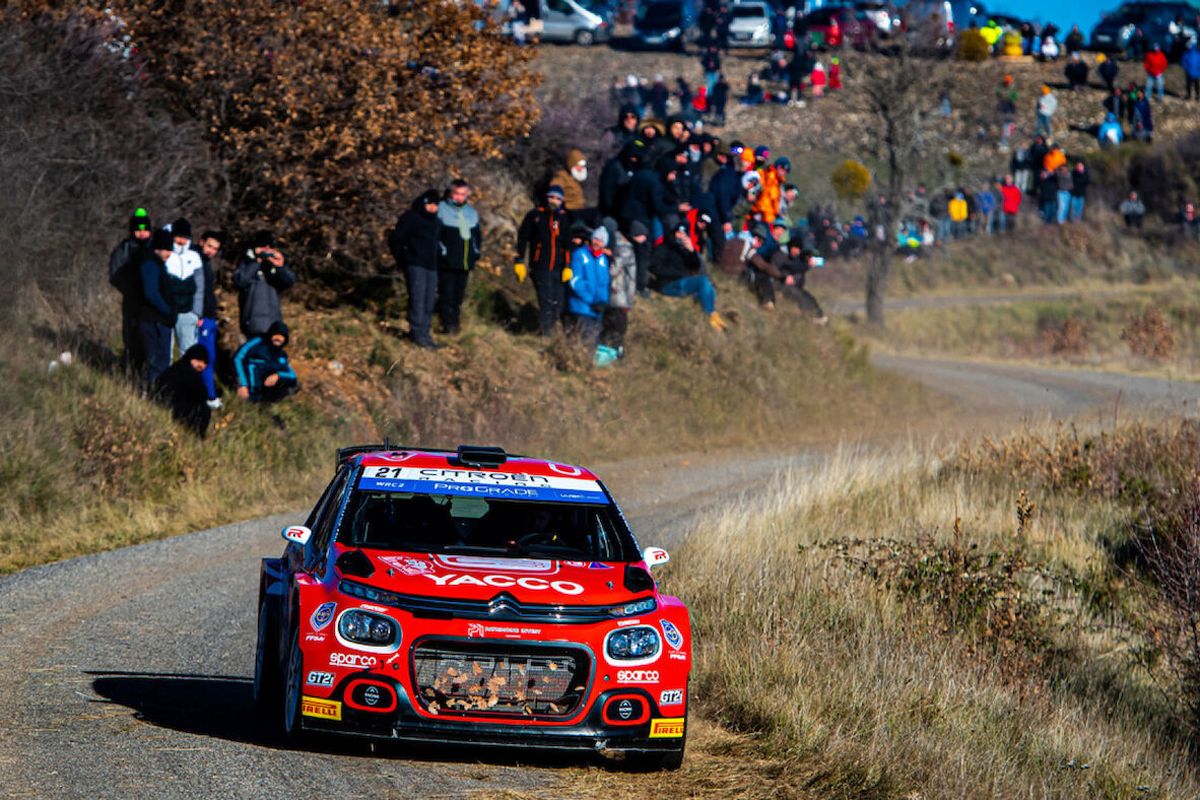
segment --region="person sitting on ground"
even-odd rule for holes
[[[1181,232],[1186,235],[1194,237],[1200,234],[1200,216],[1194,203],[1188,202],[1181,209],[1178,215],[1178,221]]]
[[[715,309],[716,291],[709,277],[702,272],[702,263],[688,235],[687,226],[681,225],[672,232],[670,239],[655,250],[650,268],[658,290],[664,295],[674,297],[694,297],[701,306],[711,326],[718,331],[726,330],[727,324]]]
[[[253,402],[277,402],[298,391],[298,382],[296,374],[290,364],[285,348],[289,340],[289,329],[282,321],[272,324],[264,336],[251,338],[235,354],[234,363],[238,384],[237,394],[239,398]]]
[[[1116,114],[1110,111],[1106,114],[1104,122],[1099,126],[1097,137],[1100,147],[1105,148],[1112,147],[1118,145],[1124,141],[1124,133]]]
[[[818,325],[828,324],[828,319],[815,297],[805,289],[806,275],[810,269],[824,266],[824,260],[813,251],[805,249],[799,236],[794,238],[786,246],[773,253],[770,260],[783,276],[779,292],[786,298],[794,302]]]
[[[1132,190],[1128,196],[1120,205],[1118,209],[1124,220],[1126,227],[1133,229],[1141,230],[1146,212],[1145,206],[1139,197],[1138,192]]]
[[[211,417],[211,410],[208,401],[208,391],[202,375],[209,365],[210,357],[204,344],[196,343],[187,349],[178,360],[160,374],[155,383],[155,394],[170,410],[174,419],[193,431],[201,438],[205,436]]]
[[[1074,52],[1070,56],[1064,70],[1064,74],[1072,91],[1079,91],[1087,88],[1089,70],[1088,66],[1082,59],[1080,53]]]

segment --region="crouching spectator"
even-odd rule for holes
[[[828,319],[815,297],[805,289],[806,275],[811,268],[824,266],[824,259],[811,251],[804,250],[801,240],[797,238],[788,242],[785,248],[773,252],[770,261],[783,276],[780,292],[786,298],[796,303],[803,312],[811,317],[813,321],[819,325],[828,324]]]
[[[197,343],[188,348],[179,359],[159,375],[155,383],[155,393],[162,402],[168,406],[175,420],[192,430],[201,438],[205,436],[211,417],[211,410],[208,403],[208,391],[203,378],[204,371],[209,365],[210,357],[205,345]]]
[[[1122,202],[1119,207],[1119,212],[1123,217],[1126,227],[1133,229],[1141,230],[1146,212],[1145,206],[1136,191],[1131,191],[1127,199]]]
[[[590,241],[575,249],[571,257],[571,275],[568,285],[567,311],[571,315],[573,328],[585,346],[592,350],[596,347],[602,326],[602,320],[609,303],[609,258],[607,252],[609,241],[609,231],[601,225],[591,232]]]
[[[689,236],[687,226],[680,226],[675,229],[672,240],[655,249],[650,268],[658,289],[663,295],[675,297],[694,297],[701,306],[711,326],[718,331],[726,330],[727,324],[715,309],[716,291],[709,277],[703,274],[701,261]]]
[[[275,402],[283,399],[299,390],[297,377],[289,362],[285,349],[289,339],[289,330],[283,322],[273,323],[264,336],[251,338],[235,353],[234,362],[238,384],[237,397],[254,402]]]

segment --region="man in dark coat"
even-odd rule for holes
[[[156,395],[170,409],[174,419],[192,430],[201,438],[205,436],[211,417],[211,412],[208,402],[208,393],[201,375],[209,365],[209,353],[203,344],[197,343],[185,351],[180,358],[158,377],[155,384]]]
[[[140,354],[144,361],[144,380],[147,387],[153,387],[158,378],[170,365],[172,331],[176,323],[177,313],[170,299],[169,277],[165,262],[173,255],[174,238],[170,230],[160,229],[153,233],[151,241],[151,251],[141,264],[138,271],[138,329],[140,341]]]
[[[121,293],[123,359],[128,369],[140,369],[144,361],[141,351],[141,339],[138,329],[139,309],[141,305],[139,271],[140,266],[150,255],[150,242],[152,231],[150,216],[145,209],[138,207],[129,219],[129,235],[116,246],[110,255],[109,270],[109,283]]]
[[[405,275],[408,292],[408,308],[409,336],[417,346],[429,349],[441,348],[431,337],[432,318],[437,299],[438,278],[437,269],[440,250],[438,209],[440,202],[439,192],[431,189],[416,198],[411,207],[400,216],[388,239],[388,244],[397,266]]]
[[[640,163],[643,147],[639,141],[635,140],[624,145],[618,154],[606,162],[600,173],[598,207],[599,213],[605,217],[618,217],[624,200],[624,196]]]
[[[233,276],[233,283],[239,291],[239,323],[243,334],[248,337],[262,336],[273,323],[282,322],[281,293],[291,288],[297,282],[294,272],[286,266],[283,254],[276,249],[274,235],[269,231],[263,230],[257,232],[251,240],[250,246],[236,266]]]
[[[564,283],[570,279],[569,261],[570,239],[569,235],[570,217],[563,207],[564,198],[562,188],[552,184],[546,192],[544,201],[527,213],[518,231],[516,260],[513,269],[521,283],[531,274],[538,301],[539,331],[543,337],[552,336],[563,311],[565,292]]]
[[[466,181],[457,178],[451,184],[447,198],[439,204],[437,215],[441,226],[440,231],[441,250],[438,263],[438,288],[437,311],[445,334],[457,334],[461,328],[461,310],[469,277],[482,251],[481,231],[478,213],[469,203],[470,187]]]
[[[213,262],[220,252],[226,235],[215,231],[205,231],[200,237],[198,245],[192,244],[193,249],[199,253],[202,265],[203,287],[203,297],[202,310],[197,341],[205,347],[208,355],[208,360],[202,376],[208,395],[208,404],[210,408],[220,408],[221,400],[217,393],[213,373],[216,356],[218,332],[217,306],[215,292],[215,270]]]
[[[238,350],[233,359],[238,382],[238,397],[255,402],[274,402],[285,398],[298,391],[298,378],[290,364],[285,348],[289,341],[290,333],[285,323],[279,322],[273,324],[263,336],[250,339]]]

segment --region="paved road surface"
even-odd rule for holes
[[[341,743],[310,751],[282,750],[260,730],[250,709],[257,559],[281,551],[277,530],[292,519],[281,515],[33,569],[0,580],[0,797],[160,798],[379,797],[453,797],[516,788],[547,788],[573,762],[525,755],[523,765],[509,755],[469,750],[419,750],[390,744],[375,755],[365,743]],[[1121,407],[1195,412],[1196,385],[1081,372],[882,357],[879,366],[901,372],[947,394],[947,402],[992,416],[1064,416]],[[810,467],[820,455],[800,454],[718,460],[711,456],[623,462],[599,469],[626,507],[643,544],[676,544],[694,516],[737,493],[762,487],[780,470]]]

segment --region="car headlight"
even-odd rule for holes
[[[338,587],[341,592],[366,601],[383,605],[400,606],[400,597],[395,593],[379,589],[363,584],[347,580],[341,580]]]
[[[607,638],[606,651],[610,658],[620,660],[649,659],[658,653],[660,645],[660,638],[655,628],[638,626],[616,631]]]
[[[673,27],[665,32],[665,38],[674,38],[679,36],[682,32],[679,27]]]
[[[615,618],[621,618],[632,617],[653,612],[657,609],[657,603],[653,597],[648,597],[625,604],[609,607],[609,614]]]
[[[362,610],[348,610],[342,614],[338,622],[338,631],[342,638],[355,643],[377,647],[387,647],[397,640],[398,626],[390,619],[378,614]]]

